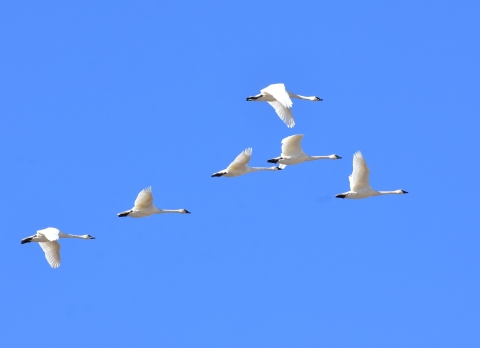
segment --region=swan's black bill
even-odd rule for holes
[[[323,101],[323,99],[318,97],[316,97],[316,100],[319,101]]]
[[[402,190],[401,191],[405,194],[407,194],[409,192]]]
[[[187,211],[189,210],[184,209],[186,214],[191,214],[191,212]]]
[[[30,237],[22,239],[21,244],[30,243],[32,241],[33,237]]]
[[[285,168],[277,167],[276,166],[277,170],[283,170]]]
[[[220,177],[224,175],[224,173],[215,173],[210,177]]]
[[[345,194],[338,194],[334,197],[338,198],[342,198],[342,199],[346,198],[347,195]]]
[[[271,159],[266,162],[270,163],[276,163],[280,160],[278,159]]]
[[[119,218],[120,217],[124,217],[128,216],[131,212],[125,212],[117,214]]]
[[[96,239],[96,238],[90,235],[88,235],[89,239]]]
[[[336,159],[342,159],[342,157],[337,155],[335,155]]]

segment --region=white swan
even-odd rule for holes
[[[358,151],[354,154],[353,161],[353,173],[349,176],[350,186],[350,191],[341,194],[337,194],[335,198],[344,198],[355,199],[366,198],[374,196],[384,195],[391,194],[405,194],[409,193],[403,190],[387,191],[378,191],[374,190],[370,187],[369,178],[369,173],[370,171],[360,151]]]
[[[56,228],[50,227],[45,229],[37,231],[35,235],[22,239],[21,244],[33,242],[38,242],[41,247],[45,253],[45,257],[52,268],[58,268],[60,265],[60,245],[58,241],[61,238],[69,238],[92,239],[96,239],[90,235],[77,235],[67,234],[62,232]]]
[[[116,214],[120,217],[124,217],[127,216],[137,218],[149,216],[153,214],[174,213],[190,214],[190,212],[185,209],[169,210],[160,209],[156,208],[153,204],[153,196],[151,186],[142,190],[138,195],[134,203],[134,207],[132,209]]]
[[[278,116],[283,120],[286,125],[290,128],[294,127],[295,124],[292,112],[291,111],[292,104],[291,98],[295,98],[300,99],[314,101],[314,102],[324,100],[315,96],[303,96],[292,93],[288,91],[283,83],[279,83],[277,84],[273,84],[261,90],[260,94],[246,98],[247,101],[265,101],[269,103],[275,110]]]
[[[309,161],[325,159],[333,159],[331,160],[341,159],[341,157],[335,154],[327,156],[310,156],[305,154],[301,146],[301,142],[304,136],[303,134],[298,134],[287,137],[282,140],[282,152],[280,156],[269,160],[266,162],[273,163],[279,163],[285,165],[293,165]]]
[[[234,177],[257,171],[265,171],[263,170],[276,171],[283,169],[275,166],[271,167],[248,167],[247,164],[249,163],[252,153],[252,148],[247,148],[240,154],[236,158],[226,169],[220,171],[213,174],[212,177],[218,177],[222,176],[229,177]]]

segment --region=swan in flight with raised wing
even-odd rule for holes
[[[354,154],[353,161],[353,173],[349,176],[350,186],[350,191],[341,194],[337,194],[335,198],[340,198],[357,199],[366,198],[374,196],[384,195],[391,194],[405,194],[409,193],[403,190],[387,191],[378,191],[374,190],[370,187],[369,178],[369,173],[370,171],[360,151],[358,151]]]
[[[119,213],[118,214],[119,217],[123,217],[127,216],[137,218],[149,216],[153,214],[174,213],[190,214],[190,212],[185,209],[169,210],[156,208],[153,204],[153,196],[151,186],[142,190],[138,195],[134,203],[134,207],[130,210]]]
[[[60,265],[60,245],[58,241],[61,238],[69,238],[92,239],[96,239],[90,235],[77,235],[67,234],[62,232],[56,228],[50,227],[45,229],[37,231],[35,235],[22,239],[21,244],[33,242],[38,242],[40,246],[43,250],[46,258],[48,262],[52,268],[58,268]]]
[[[332,160],[341,159],[341,157],[335,154],[327,156],[310,156],[305,154],[301,146],[301,142],[304,136],[303,134],[297,134],[299,135],[294,135],[284,138],[281,143],[282,145],[282,152],[280,156],[269,160],[266,162],[273,163],[279,163],[285,165],[293,165],[309,161],[325,159],[330,159]]]
[[[229,177],[234,177],[257,171],[263,171],[267,170],[272,171],[277,171],[283,169],[275,166],[271,167],[251,167],[247,166],[250,160],[252,153],[252,148],[247,148],[240,154],[236,158],[226,169],[220,171],[213,174],[212,177],[218,177],[222,176]]]
[[[300,99],[314,101],[314,102],[324,100],[315,96],[303,96],[292,93],[288,91],[283,83],[279,83],[277,84],[273,84],[261,90],[260,94],[246,98],[247,101],[265,101],[269,103],[275,110],[277,114],[284,122],[289,128],[293,128],[295,124],[293,116],[291,109],[293,102],[292,104],[291,98],[295,98]]]

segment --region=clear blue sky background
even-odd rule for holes
[[[3,347],[363,347],[480,347],[480,265],[477,191],[479,135],[480,5],[473,1],[345,1],[133,2],[109,1],[81,3],[16,1],[0,4],[0,69],[1,223],[3,234],[1,249],[0,341]],[[269,165],[265,160],[279,155],[281,138],[304,133],[303,149],[311,155],[339,154],[343,160],[314,162],[288,168],[282,172],[262,172],[235,178],[210,178],[211,174],[226,167],[244,148],[253,147],[252,166]],[[245,102],[245,98],[278,81],[295,93],[325,98],[321,103],[293,101],[297,127],[288,130],[268,104]],[[347,191],[353,153],[361,149],[371,170],[371,185],[378,190],[406,189],[410,194],[353,201],[335,199],[334,194]],[[20,240],[50,225],[69,233],[95,235],[96,241],[62,240],[62,267],[51,270],[38,244],[20,245]],[[166,215],[139,219],[117,218],[116,213],[130,208],[139,191],[150,184],[160,208],[187,208],[192,215]]]

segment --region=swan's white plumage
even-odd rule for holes
[[[57,228],[49,227],[42,230],[37,231],[35,235],[22,239],[22,244],[33,242],[37,242],[45,253],[45,257],[52,268],[58,268],[60,265],[60,243],[57,241],[61,238],[68,238],[91,239],[96,239],[90,235],[76,235],[64,233]]]
[[[369,175],[370,171],[363,156],[359,150],[354,154],[353,161],[353,169],[352,173],[349,177],[351,191],[359,191],[370,188]]]
[[[245,168],[250,161],[252,153],[252,148],[247,148],[235,158],[235,160],[228,166],[226,170],[229,171],[239,171]]]
[[[172,210],[164,209],[160,209],[154,206],[153,203],[154,197],[153,199],[152,187],[147,187],[138,194],[136,199],[134,203],[134,207],[127,211],[122,212],[117,215],[120,217],[128,216],[130,217],[137,218],[149,216],[153,214],[174,213],[178,213],[189,214],[190,212],[185,209],[176,209]]]
[[[58,268],[60,265],[61,258],[60,257],[60,243],[57,241],[54,241],[50,242],[39,242],[40,247],[42,248],[45,254],[45,256],[48,262],[52,268]]]
[[[287,108],[279,102],[277,101],[268,101],[268,102],[275,110],[277,114],[281,119],[289,128],[293,128],[295,124],[293,116],[293,114],[290,108]]]
[[[278,116],[283,120],[286,125],[290,128],[294,127],[295,124],[291,108],[293,104],[291,98],[295,98],[300,99],[314,101],[320,101],[323,99],[313,96],[304,96],[298,95],[286,90],[284,83],[278,83],[276,84],[272,84],[261,90],[261,93],[255,96],[247,97],[247,101],[265,101],[269,103],[275,110]]]
[[[134,203],[134,208],[148,208],[152,206],[153,204],[153,196],[151,186],[142,190],[138,195]]]
[[[212,177],[218,177],[222,176],[229,177],[234,177],[257,171],[263,171],[267,170],[272,171],[277,171],[283,169],[275,166],[271,167],[252,167],[248,166],[252,155],[252,148],[247,148],[238,155],[233,162],[231,162],[227,168],[216,173],[212,174]]]
[[[294,135],[284,138],[281,143],[282,143],[282,151],[281,156],[294,156],[303,153],[303,150],[301,146],[301,142],[304,136],[303,134],[297,134],[299,135]]]
[[[261,90],[261,93],[265,95],[269,95],[271,96],[277,101],[285,108],[291,108],[293,104],[287,91],[284,84],[283,83],[279,83],[277,84],[273,84]]]
[[[349,177],[350,187],[350,191],[335,195],[338,198],[359,199],[371,197],[376,196],[394,194],[407,194],[408,192],[403,190],[385,191],[378,191],[371,188],[369,180],[369,175],[370,171],[363,156],[359,150],[353,155],[353,169],[352,173]]]
[[[37,231],[37,235],[42,235],[49,241],[58,241],[60,237],[60,230],[50,227],[39,231]]]

